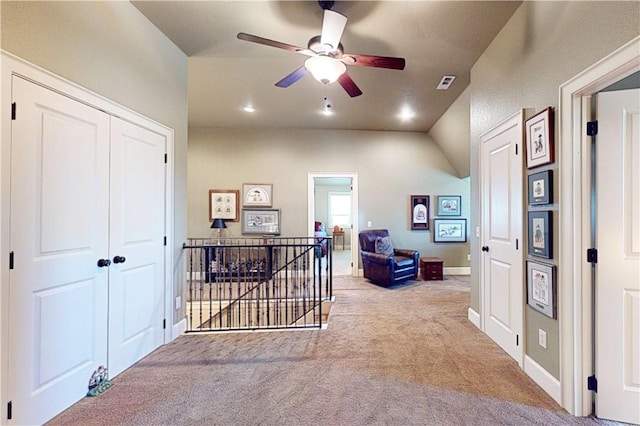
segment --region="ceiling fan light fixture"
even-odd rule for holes
[[[346,65],[339,60],[323,55],[319,55],[308,58],[305,62],[305,67],[313,76],[316,80],[324,84],[329,84],[335,82],[346,70]]]

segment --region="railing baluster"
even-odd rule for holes
[[[322,327],[322,302],[332,296],[332,239],[327,237],[327,254],[322,256],[322,240],[314,237],[268,237],[256,239],[238,238],[220,243],[206,238],[190,238],[184,245],[186,263],[188,332],[271,328]],[[327,260],[323,270],[323,259]]]

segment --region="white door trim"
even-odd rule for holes
[[[315,229],[315,196],[314,191],[315,185],[314,178],[350,178],[352,187],[352,227],[350,235],[350,247],[352,267],[352,276],[358,276],[358,259],[357,252],[358,242],[357,238],[358,232],[358,172],[308,172],[308,235],[313,237]]]
[[[591,95],[635,72],[640,70],[640,37],[637,37],[561,86],[559,93],[560,178],[559,221],[560,236],[559,275],[559,305],[560,359],[560,377],[563,408],[573,415],[584,417],[592,413],[592,393],[586,390],[586,381],[592,370],[591,304],[590,281],[590,266],[585,260],[590,234],[589,201],[590,181],[589,150],[586,138],[585,122],[591,119],[586,104]]]

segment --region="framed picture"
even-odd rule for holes
[[[554,162],[553,131],[553,111],[550,106],[525,122],[527,150],[527,168],[530,168]]]
[[[548,265],[531,261],[527,261],[527,302],[529,306],[547,316],[555,319],[557,315],[556,310],[556,267],[553,265]]]
[[[438,201],[437,216],[461,216],[461,196],[446,196],[438,196]]]
[[[243,207],[272,207],[272,184],[249,184],[245,183],[242,187],[243,201]]]
[[[411,195],[411,230],[429,230],[429,195]]]
[[[239,190],[209,190],[209,210],[210,222],[218,218],[231,221],[239,221]]]
[[[553,203],[553,170],[548,170],[534,174],[528,175],[528,199],[529,205],[541,205]]]
[[[242,234],[280,235],[280,209],[242,209]]]
[[[553,257],[552,249],[553,236],[552,231],[552,211],[530,211],[528,214],[528,249],[530,255],[550,259]]]
[[[466,242],[466,219],[434,219],[434,229],[433,234],[434,242]]]

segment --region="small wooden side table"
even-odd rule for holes
[[[346,249],[345,248],[345,232],[343,231],[337,230],[339,231],[334,230],[332,235],[334,239],[334,246],[337,246],[337,238],[335,237],[341,237],[342,239],[342,250]]]
[[[419,265],[423,281],[424,280],[443,280],[443,260],[439,258],[435,257],[420,257],[419,261]]]

